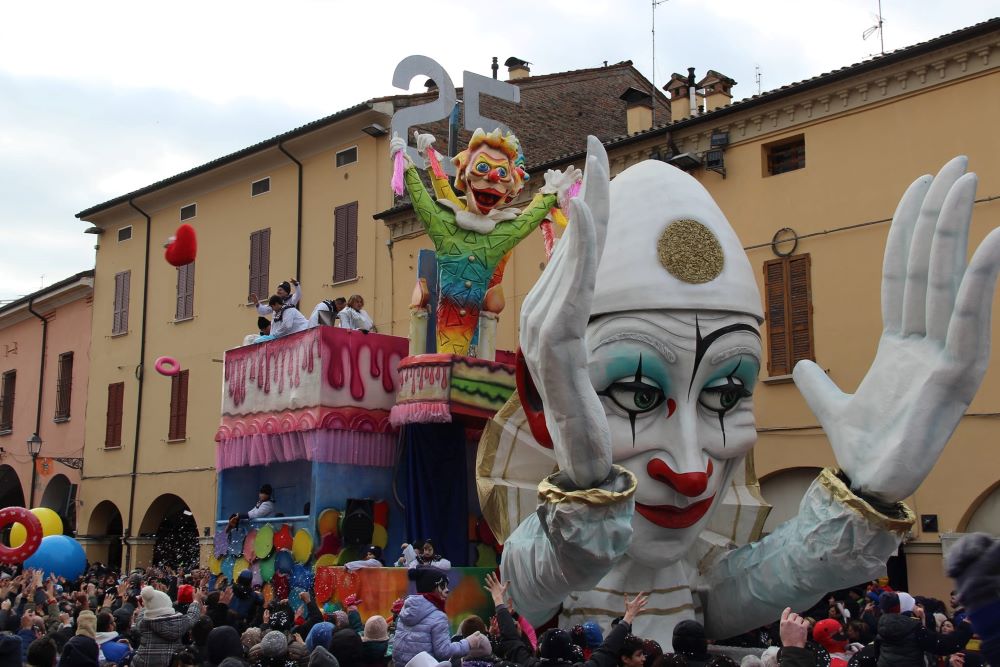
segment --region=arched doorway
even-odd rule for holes
[[[821,468],[805,467],[785,469],[771,474],[760,480],[760,490],[763,497],[772,507],[763,528],[763,535],[771,533],[780,525],[798,514],[799,505],[807,489],[821,472]]]
[[[115,504],[108,499],[99,503],[91,514],[86,537],[93,539],[99,539],[107,542],[107,548],[105,562],[109,569],[120,571],[122,563],[122,549],[123,521],[121,513]]]
[[[199,542],[197,525],[187,504],[178,496],[171,494],[164,494],[152,502],[140,526],[139,537],[154,538],[152,565],[167,565],[171,567],[194,567],[198,565],[200,558]]]
[[[1000,536],[1000,482],[985,493],[974,503],[973,507],[960,524],[960,532],[984,532],[994,536]]]
[[[39,506],[51,509],[59,514],[63,521],[64,532],[71,536],[75,527],[75,500],[73,496],[73,486],[68,478],[62,474],[55,474],[45,487]]]
[[[0,508],[16,506],[25,507],[25,497],[21,482],[16,472],[11,466],[5,464],[0,466]]]

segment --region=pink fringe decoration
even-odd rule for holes
[[[436,178],[442,179],[446,178],[446,175],[442,169],[439,161],[437,152],[431,147],[427,152],[427,159],[431,167],[432,172]]]
[[[555,242],[553,227],[553,223],[549,220],[544,220],[540,226],[542,230],[544,245],[546,256],[546,261],[550,260],[554,250],[554,240]]]
[[[537,650],[537,637],[534,629],[524,616],[518,616],[518,623],[529,642],[533,650]]]
[[[391,183],[392,189],[397,196],[402,196],[405,191],[403,175],[405,168],[405,151],[398,151],[394,158],[394,168]]]
[[[217,470],[239,467],[267,465],[274,463],[300,460],[380,467],[391,467],[395,462],[397,435],[392,433],[374,433],[340,430],[317,429],[303,432],[260,434],[234,437],[218,443],[216,451],[216,464]]]
[[[395,426],[413,423],[449,423],[453,420],[448,403],[415,402],[404,404],[398,404],[391,409],[390,422]]]

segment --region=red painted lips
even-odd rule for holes
[[[669,505],[653,506],[636,502],[636,509],[645,519],[663,528],[672,529],[680,529],[690,527],[699,521],[705,514],[714,500],[715,495],[682,508]]]

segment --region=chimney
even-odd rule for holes
[[[492,71],[492,78],[497,80],[498,76],[498,71],[499,67],[498,62],[498,57],[494,56],[492,59],[491,69]]]
[[[677,73],[673,73],[669,81],[663,88],[669,95],[671,106],[671,120],[676,121],[694,115],[691,110],[691,106],[689,76]],[[696,105],[700,105],[703,98],[701,94],[695,91],[695,101]]]
[[[652,115],[653,103],[652,95],[647,91],[643,91],[630,86],[619,98],[626,102],[627,134],[632,134],[652,129],[653,113]]]
[[[738,83],[730,78],[714,70],[709,70],[704,78],[698,83],[698,87],[704,91],[705,107],[708,112],[727,105],[731,103],[732,97],[731,89]]]
[[[529,62],[520,59],[512,56],[507,59],[504,64],[508,69],[508,80],[512,80],[529,77],[530,75]]]

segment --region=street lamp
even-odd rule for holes
[[[29,501],[27,505],[29,509],[33,505],[34,501],[37,473],[37,461],[43,442],[36,432],[27,441],[28,451],[32,460],[32,466],[31,483]]]

